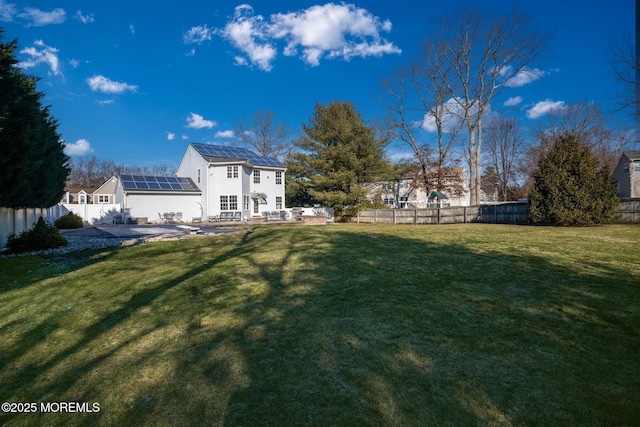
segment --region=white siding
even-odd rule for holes
[[[204,219],[211,214],[207,209],[209,205],[209,188],[207,176],[208,176],[208,164],[197,152],[191,145],[189,145],[178,168],[177,173],[177,177],[188,177],[192,179],[195,184],[202,192],[199,202],[201,203],[203,210],[202,214]],[[198,170],[200,170],[200,183],[198,180]]]
[[[272,211],[276,210],[276,197],[282,197],[282,209],[285,209],[285,188],[284,184],[285,180],[285,172],[281,169],[270,169],[258,166],[254,168],[260,170],[260,183],[254,183],[253,175],[250,176],[250,192],[263,193],[267,195],[266,204],[262,203],[260,206],[260,213],[268,211]],[[281,184],[276,184],[276,171],[280,171],[282,174]]]
[[[126,221],[130,218],[146,218],[150,221],[157,221],[162,214],[172,212],[182,212],[182,221],[190,221],[194,218],[202,216],[200,205],[201,195],[196,195],[175,193],[177,194],[130,194],[126,196],[123,205],[125,220]]]

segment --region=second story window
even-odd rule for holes
[[[282,172],[280,171],[276,171],[275,173],[276,185],[281,185],[282,183]]]
[[[259,184],[260,182],[260,170],[256,169],[254,169],[253,174],[253,180],[254,184]]]
[[[238,166],[227,166],[227,178],[238,178],[239,174],[238,173]]]

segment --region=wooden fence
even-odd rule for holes
[[[528,224],[527,211],[527,204],[514,202],[497,204],[460,207],[450,207],[431,209],[365,209],[360,211],[354,221],[360,223],[389,224],[440,224],[473,223],[516,224]],[[619,217],[616,223],[640,223],[640,199],[623,199],[618,208]]]

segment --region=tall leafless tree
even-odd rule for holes
[[[613,41],[611,48],[612,52],[611,71],[613,78],[620,83],[620,91],[615,94],[615,98],[618,103],[619,109],[627,112],[630,116],[635,118],[637,128],[640,121],[640,65],[638,55],[637,39],[640,34],[636,34],[635,40],[628,33]]]
[[[414,175],[414,183],[428,194],[432,190],[449,192],[451,185],[455,186],[454,192],[458,192],[457,182],[461,179],[461,175],[456,179],[459,169],[454,167],[448,155],[462,128],[463,123],[450,113],[446,102],[447,90],[437,72],[447,75],[447,69],[441,62],[440,52],[427,40],[423,46],[423,54],[414,61],[409,67],[401,68],[391,77],[382,81],[384,93],[382,103],[388,111],[385,127],[390,138],[405,142],[411,149],[420,168]],[[429,134],[435,134],[435,143],[424,136]]]
[[[491,121],[487,127],[487,133],[485,138],[487,150],[487,164],[492,167],[497,178],[499,196],[503,201],[507,201],[509,196],[509,187],[513,185],[517,179],[517,168],[524,149],[524,142],[520,133],[518,123],[515,118],[498,118]]]
[[[531,28],[531,20],[528,15],[519,13],[515,8],[507,15],[495,18],[488,16],[476,9],[470,8],[458,12],[455,18],[443,20],[439,27],[440,32],[433,42],[443,59],[436,71],[436,75],[447,88],[447,95],[456,103],[456,108],[448,108],[449,112],[455,114],[464,122],[468,139],[467,147],[470,178],[471,204],[479,204],[481,184],[481,159],[483,118],[490,109],[490,103],[504,88],[514,85],[515,79],[534,79],[536,72],[530,66],[545,49],[551,35]]]
[[[279,158],[283,157],[288,147],[287,138],[289,137],[285,124],[275,122],[273,114],[271,110],[256,112],[251,122],[245,122],[239,121],[236,126],[234,133],[244,144],[265,156],[271,156]]]

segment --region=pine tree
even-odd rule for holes
[[[534,187],[529,196],[528,216],[532,223],[566,226],[586,226],[610,223],[615,219],[618,201],[607,165],[598,170],[596,159],[589,149],[580,143],[579,139],[574,134],[566,133],[558,136],[552,148],[540,158],[537,169],[534,173]]]
[[[37,78],[25,74],[18,68],[15,53],[17,42],[1,43],[2,30],[0,28],[0,145],[1,149],[0,164],[0,206],[14,208],[49,207],[59,202],[64,192],[65,181],[69,173],[68,158],[64,153],[64,146],[57,131],[58,122],[50,115],[49,107],[43,107],[41,103],[44,94],[36,90]]]
[[[363,184],[374,181],[379,173],[386,167],[383,150],[388,140],[376,137],[374,130],[366,125],[352,103],[335,101],[325,106],[318,103],[309,124],[303,126],[305,135],[294,143],[300,151],[291,156],[287,168],[296,172],[300,188],[310,195],[312,199],[335,209],[337,217],[343,217],[356,208],[358,204],[365,200],[367,192]]]

